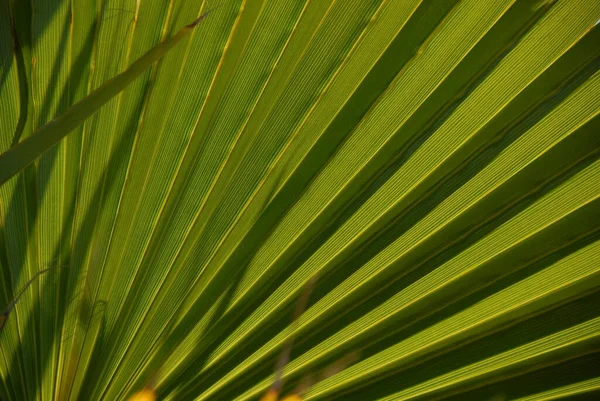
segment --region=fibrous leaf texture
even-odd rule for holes
[[[283,393],[291,393],[311,375],[321,377],[301,392],[302,400],[525,400],[594,399],[600,395],[600,98],[600,2],[588,0],[237,0],[211,1],[147,0],[0,0],[0,159],[4,183],[0,187],[0,301],[10,308],[0,332],[0,398],[4,400],[124,400],[142,390],[161,400],[257,400],[272,386],[281,350],[294,342],[281,374]],[[98,104],[88,96],[133,65],[137,75]],[[78,104],[86,105],[76,124],[47,126]],[[174,46],[160,58],[134,64],[165,40]],[[293,320],[295,307],[309,285],[312,290],[304,311]],[[351,354],[353,364],[328,375],[318,375]],[[208,11],[213,10],[192,29],[184,28]]]

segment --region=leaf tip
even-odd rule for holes
[[[202,14],[195,20],[186,27],[193,29],[194,28],[211,13],[220,7],[221,7],[221,4],[215,6]]]

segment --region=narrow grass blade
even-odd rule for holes
[[[190,34],[200,21],[204,19],[212,10],[209,10],[190,24],[184,27],[174,35],[159,43],[134,62],[122,73],[107,81],[80,101],[71,107],[63,114],[40,128],[30,136],[7,151],[0,155],[0,186],[31,163],[37,158],[56,144],[98,110],[106,103],[121,92],[148,68],[167,53],[171,49]]]

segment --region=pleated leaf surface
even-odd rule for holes
[[[0,400],[124,400],[148,385],[164,400],[258,400],[276,380],[275,364],[292,339],[291,357],[281,373],[287,393],[347,355],[356,356],[350,367],[314,381],[302,393],[302,400],[525,400],[594,399],[600,395],[600,2],[588,0],[236,0],[214,1],[150,0],[0,0],[0,154],[14,147],[124,70],[149,50],[209,10],[213,10],[167,54],[142,72],[135,80],[58,143],[0,187],[0,299],[7,307],[0,335]],[[305,311],[292,322],[295,305],[307,289],[312,291]],[[28,285],[17,303],[12,302],[32,276],[51,267]]]

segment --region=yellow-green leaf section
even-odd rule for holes
[[[258,400],[281,376],[284,395],[297,391],[302,400],[535,400],[600,398],[600,150],[600,3],[586,0],[228,0],[224,1],[138,0],[6,0],[0,2],[0,228],[0,291],[5,308],[0,336],[0,400],[126,400],[133,395],[160,400]],[[311,289],[308,307],[292,322],[298,298]],[[280,373],[274,367],[293,339],[289,361]],[[28,285],[17,303],[14,298],[36,273],[51,267]],[[185,27],[212,9],[193,30]],[[164,45],[179,42],[166,55]]]

